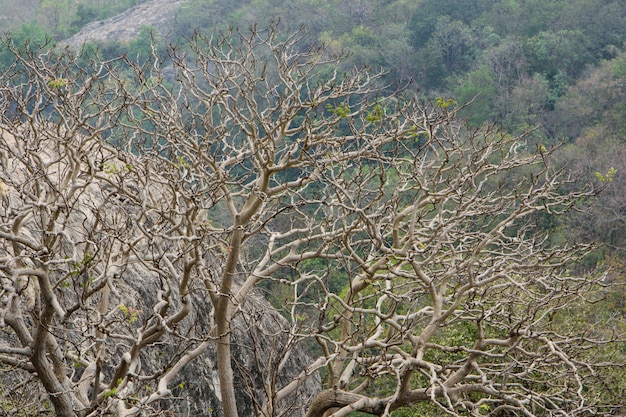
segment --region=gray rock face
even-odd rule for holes
[[[232,339],[234,357],[233,364],[238,410],[241,417],[252,417],[256,415],[255,408],[262,401],[267,401],[264,382],[276,378],[276,389],[285,386],[302,372],[310,361],[305,349],[288,344],[288,323],[259,293],[251,293],[242,312],[235,317]],[[213,344],[204,354],[184,368],[176,382],[172,384],[174,399],[161,401],[160,408],[182,414],[202,417],[218,417],[222,415],[221,410],[215,346]],[[320,375],[312,375],[292,395],[277,405],[274,416],[304,416],[305,407],[321,389]],[[181,355],[186,342],[180,338],[169,336],[148,350],[142,359],[142,365],[146,374],[163,367],[164,363]],[[136,302],[136,308],[142,310],[152,308],[145,301],[153,301],[159,289],[154,280],[146,280],[146,276],[129,271],[123,281],[130,283],[120,302]],[[212,311],[208,300],[204,301],[199,293],[194,299],[194,304],[199,306],[196,312],[182,322],[176,330],[182,334],[202,334],[212,327]],[[283,367],[279,365],[283,357],[288,357]],[[123,354],[121,350],[114,357]]]
[[[132,239],[132,233],[140,224],[146,231],[155,218],[142,210],[141,200],[126,198],[107,182],[92,179],[59,220],[66,233],[64,243],[55,246],[58,267],[50,272],[51,282],[60,282],[66,277],[71,277],[67,285],[59,285],[55,293],[64,311],[77,307],[65,320],[55,320],[49,330],[64,350],[73,356],[59,355],[59,359],[65,361],[71,389],[79,387],[94,360],[96,343],[102,343],[101,384],[113,382],[119,366],[139,342],[140,335],[147,335],[147,328],[164,326],[165,316],[180,310],[186,302],[193,306],[185,318],[176,322],[162,335],[141,348],[135,369],[126,375],[129,395],[145,398],[155,391],[155,381],[170,370],[179,359],[204,342],[216,340],[214,318],[210,295],[200,279],[188,287],[188,297],[179,294],[175,273],[167,277],[148,262],[121,262],[106,282],[110,292],[107,312],[100,314],[96,307],[104,297],[104,288],[82,300],[83,288],[97,287],[99,280],[77,269],[68,271],[63,265],[82,243],[91,239],[103,248],[114,234],[116,240]],[[279,390],[301,375],[309,361],[306,350],[290,337],[289,324],[257,291],[251,291],[232,322],[233,369],[239,415],[245,417],[258,415],[256,410]],[[169,386],[173,394],[148,405],[159,415],[222,416],[216,358],[216,343],[211,343],[202,354],[184,366]],[[13,266],[7,266],[0,273],[0,282],[7,291],[0,292],[0,313],[17,310],[24,316],[26,329],[34,335],[41,312],[40,291],[33,280],[21,282],[8,273]],[[315,374],[304,380],[294,392],[274,406],[271,416],[302,416],[306,405],[321,388],[320,377]],[[16,387],[26,387],[32,398],[41,398],[38,406],[34,400],[33,410],[40,413],[47,398],[40,383],[27,372],[0,368],[0,405],[9,402],[4,392]],[[5,176],[3,198],[10,209],[0,207],[6,217],[28,208],[17,189],[27,179],[16,159],[0,152],[3,168],[12,168],[12,182]],[[66,152],[54,150],[59,141],[55,138],[31,147],[29,153],[38,148],[38,159],[46,161],[65,161]],[[28,348],[7,325],[0,327],[0,351],[9,352],[14,348]],[[36,242],[43,231],[36,221],[27,222],[19,234]],[[67,167],[65,163],[49,162],[46,174],[51,183]],[[172,268],[176,270],[176,244],[153,237],[155,245],[172,249]],[[108,256],[94,256],[90,271],[104,271]],[[0,257],[6,260],[13,252],[7,241],[0,240]],[[217,270],[212,272],[219,275],[220,261],[203,254]],[[98,233],[105,223],[117,231],[108,235]],[[28,140],[21,138],[4,142],[5,147],[22,147],[16,142]],[[129,192],[139,195],[141,191],[131,182]],[[138,253],[149,253],[150,246],[139,248]],[[110,257],[122,256],[112,249]],[[119,162],[110,155],[109,164]],[[92,384],[86,395],[91,398]],[[98,410],[105,414],[113,410]],[[57,183],[54,189],[63,190]]]
[[[164,36],[171,30],[173,18],[172,17],[186,0],[152,0],[140,4],[116,16],[101,21],[93,22],[85,26],[77,33],[63,42],[62,44],[77,49],[87,42],[92,41],[129,41],[135,39],[139,33],[142,27],[150,26],[156,30],[159,34]]]
[[[280,370],[278,364],[287,351],[286,320],[260,296],[254,295],[248,299],[246,309],[235,318],[232,338],[234,355],[233,364],[238,410],[241,417],[252,417],[256,415],[255,406],[267,399],[263,384],[275,374],[278,388],[286,385],[306,368],[308,356],[305,350],[295,347]],[[171,387],[173,396],[150,405],[154,409],[172,415],[192,415],[198,417],[222,417],[215,345],[211,345],[200,357],[184,367]],[[128,270],[119,279],[127,283],[118,287],[120,293],[110,301],[128,306],[140,312],[140,316],[150,311],[158,289],[158,280],[152,280],[146,271]],[[141,374],[146,375],[160,372],[191,348],[193,344],[172,334],[166,336],[143,351],[141,355]],[[291,395],[276,407],[274,416],[303,416],[306,406],[321,389],[320,375],[312,375]],[[173,330],[177,334],[198,336],[212,327],[210,303],[202,303],[199,297],[194,297],[200,308]],[[47,402],[47,395],[41,391],[41,386],[25,372],[8,371],[4,369],[0,374],[0,386],[9,388],[19,386],[42,403]],[[120,359],[129,347],[118,341],[106,344],[108,362],[102,363],[102,373],[105,380],[110,380]],[[78,334],[83,327],[84,317],[78,316],[66,327],[67,335]],[[16,346],[20,343],[6,330],[0,333],[0,346]],[[76,368],[73,380],[78,382],[84,369]],[[75,337],[76,346],[80,345],[80,339]],[[5,393],[0,393],[1,400]]]

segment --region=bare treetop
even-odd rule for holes
[[[300,49],[300,34],[284,37],[272,28],[208,39],[199,37],[142,66],[126,58],[105,62],[90,54],[79,57],[51,52],[23,57],[8,40],[18,59],[13,69],[0,77],[2,111],[0,241],[0,306],[7,332],[0,340],[0,361],[13,369],[10,382],[20,384],[30,373],[48,396],[57,415],[154,415],[183,410],[184,399],[195,398],[182,376],[195,366],[217,374],[212,385],[220,416],[231,417],[244,413],[243,397],[254,415],[346,416],[355,411],[388,416],[394,410],[424,403],[451,415],[582,415],[600,406],[586,397],[587,381],[594,370],[586,351],[602,341],[557,331],[552,320],[591,292],[600,278],[573,276],[568,268],[590,248],[584,244],[553,242],[541,223],[573,208],[580,199],[592,196],[596,191],[550,166],[551,151],[492,129],[467,129],[455,118],[457,103],[441,98],[429,105],[376,86],[380,76],[358,68],[348,74],[337,71],[338,58],[321,49]],[[282,317],[259,297],[265,291]]]

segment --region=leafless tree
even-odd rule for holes
[[[57,416],[158,414],[165,403],[183,388],[177,377],[211,349],[215,350],[221,416],[238,416],[237,386],[253,398],[256,416],[270,416],[306,411],[306,416],[346,416],[354,411],[388,416],[393,410],[421,402],[430,403],[451,415],[580,415],[599,408],[585,399],[587,377],[594,374],[587,350],[607,341],[558,332],[551,321],[585,296],[599,278],[571,277],[567,268],[589,248],[578,244],[551,245],[540,219],[565,212],[595,191],[550,168],[550,149],[527,149],[523,137],[511,137],[492,129],[467,130],[455,120],[454,102],[439,98],[431,107],[376,87],[380,76],[360,69],[348,74],[337,71],[337,59],[322,50],[299,50],[300,34],[284,37],[273,28],[191,40],[185,49],[171,49],[168,59],[139,66],[124,58],[111,61],[51,52],[23,56],[8,42],[17,57],[15,66],[0,77],[2,106],[0,244],[0,306],[5,329],[0,341],[0,361],[22,375],[33,375],[45,390]],[[261,287],[280,295],[283,315],[262,316]],[[295,404],[293,393],[321,374],[325,388]],[[296,355],[301,367],[287,381],[284,370]],[[236,325],[252,335],[246,345],[237,339]],[[233,350],[248,349],[248,362],[240,363]],[[166,345],[173,353],[159,357]]]

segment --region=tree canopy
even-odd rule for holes
[[[578,273],[574,265],[593,248],[585,241],[557,241],[545,225],[590,200],[614,173],[604,172],[604,181],[582,181],[553,163],[554,149],[488,126],[477,129],[463,124],[456,116],[464,108],[445,96],[426,103],[401,88],[392,93],[376,84],[384,74],[363,69],[342,70],[341,59],[326,48],[302,47],[304,32],[283,36],[272,27],[193,38],[183,47],[177,46],[137,63],[129,59],[16,49],[10,41],[4,44],[17,60],[0,78],[1,129],[0,152],[0,304],[5,331],[0,338],[0,361],[9,372],[6,381],[48,399],[28,406],[29,410],[61,416],[144,415],[184,412],[195,395],[181,376],[208,355],[216,363],[219,410],[193,410],[200,415],[242,416],[242,398],[252,405],[254,415],[348,416],[355,411],[384,416],[418,407],[454,415],[582,415],[613,412],[620,398],[602,390],[605,371],[612,364],[606,349],[620,336],[602,331],[600,314],[597,328],[569,319],[583,301],[601,298],[607,275]],[[268,291],[282,316],[272,316],[272,327],[264,324],[263,304],[254,301]],[[13,411],[23,406],[11,398],[4,406]],[[298,373],[288,372],[294,357],[299,360]],[[236,352],[246,351],[246,363]]]

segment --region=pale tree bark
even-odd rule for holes
[[[242,394],[251,400],[256,416],[345,416],[355,411],[388,416],[392,411],[424,401],[453,416],[505,411],[522,415],[541,415],[548,410],[575,414],[590,411],[583,392],[594,363],[579,353],[610,341],[575,336],[574,328],[562,335],[552,321],[588,295],[602,277],[572,277],[567,268],[590,248],[585,245],[553,245],[539,223],[543,216],[558,216],[597,192],[551,167],[551,150],[527,148],[523,137],[513,138],[493,129],[467,130],[456,120],[453,102],[441,99],[431,106],[375,85],[381,76],[360,69],[348,74],[338,72],[338,60],[323,49],[300,49],[301,33],[282,37],[274,27],[223,37],[191,39],[185,50],[175,49],[143,67],[122,58],[109,62],[52,53],[18,57],[15,67],[1,77],[2,137],[0,144],[0,276],[3,286],[0,308],[10,336],[0,339],[0,361],[34,375],[59,415],[165,415],[185,394],[184,372],[214,352],[221,412],[226,417],[240,416]],[[262,288],[273,296],[274,309],[262,300]],[[327,375],[323,387],[316,384],[320,374]],[[251,353],[246,360],[236,350]],[[305,386],[315,387],[302,397]]]

